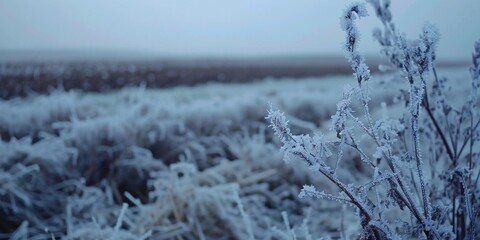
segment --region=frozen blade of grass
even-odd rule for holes
[[[288,218],[288,214],[284,211],[282,212],[282,216],[284,223],[284,224],[292,240],[296,240],[296,235],[293,229],[291,228],[290,223]]]
[[[66,228],[67,236],[70,236],[73,232],[72,233],[73,229],[72,214],[71,204],[67,203],[66,210]],[[94,222],[96,222],[95,219],[94,220],[93,218]]]
[[[23,221],[17,229],[12,234],[9,239],[14,240],[27,240],[28,238],[28,234],[29,224],[27,221]]]
[[[234,197],[241,215],[246,229],[250,240],[254,240],[255,238],[253,233],[252,224],[252,223],[248,215],[245,211],[242,203],[240,197],[237,192],[235,192]]]
[[[127,199],[128,199],[133,203],[134,203],[136,207],[140,207],[143,206],[143,205],[140,200],[132,196],[129,192],[125,192],[124,195]]]
[[[151,230],[147,232],[138,239],[140,240],[145,240],[152,236],[152,231]]]
[[[334,201],[337,201],[343,204],[349,204],[353,203],[349,199],[341,197],[328,194],[324,192],[317,191],[314,186],[304,185],[299,195],[298,194],[299,198],[303,198],[307,196],[310,197],[321,199],[326,199]]]

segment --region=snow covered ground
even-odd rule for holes
[[[356,84],[352,76],[333,76],[324,78],[274,79],[242,84],[207,84],[194,87],[179,87],[168,89],[128,88],[108,93],[89,93],[56,91],[50,94],[0,101],[0,226],[1,238],[16,230],[14,237],[28,236],[32,239],[43,239],[47,236],[89,239],[111,237],[115,239],[167,239],[177,237],[188,239],[280,239],[293,231],[300,239],[318,238],[329,235],[334,238],[357,235],[358,221],[349,208],[344,208],[339,204],[322,200],[301,199],[297,197],[303,184],[312,184],[321,189],[336,191],[317,174],[310,172],[303,166],[288,166],[282,160],[277,139],[273,137],[265,119],[269,106],[285,111],[295,133],[329,132],[330,124],[328,120],[335,110],[345,84]],[[381,101],[393,106],[402,81],[392,75],[376,75],[371,80],[372,108],[380,107]],[[470,85],[470,77],[467,68],[440,69],[439,75],[448,77],[452,83],[451,97],[460,98]],[[348,176],[355,181],[361,181],[363,175],[368,173],[353,156],[340,175]]]

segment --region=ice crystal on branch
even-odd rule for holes
[[[390,0],[386,0],[382,1],[378,0],[367,0],[367,2],[368,2],[374,7],[376,15],[382,22],[384,24],[388,23],[389,22],[392,20],[392,15],[389,9],[390,4]]]
[[[350,87],[345,87],[343,95],[343,99],[338,102],[337,105],[337,110],[335,114],[331,116],[332,124],[332,128],[336,131],[337,135],[338,138],[342,138],[342,134],[344,133],[345,127],[349,116],[352,112],[352,110],[350,106],[351,102],[351,97],[354,93],[354,89]]]
[[[368,67],[365,63],[363,56],[357,51],[358,43],[360,35],[358,29],[354,23],[357,17],[364,17],[369,16],[364,3],[353,3],[350,7],[346,9],[341,21],[341,28],[345,31],[346,35],[346,40],[345,44],[346,56],[351,64],[353,70],[359,84],[360,82],[367,81],[370,77],[370,71]]]
[[[324,142],[323,140],[323,136],[319,135],[315,135],[312,137],[308,135],[292,135],[286,119],[283,113],[278,110],[269,109],[268,111],[269,115],[265,118],[270,121],[270,126],[283,143],[282,150],[284,154],[284,160],[289,163],[297,161],[301,161],[306,162],[307,166],[315,168],[320,166],[328,172],[332,171],[325,163],[325,159],[331,156],[331,152]]]
[[[422,34],[420,36],[419,40],[414,42],[416,46],[412,50],[413,54],[412,55],[418,69],[419,74],[422,75],[431,68],[432,64],[435,59],[435,49],[440,37],[438,30],[434,25],[428,23],[424,25]]]
[[[283,113],[278,110],[275,110],[272,109],[268,110],[268,116],[265,118],[270,121],[270,125],[269,126],[273,129],[275,133],[284,144],[286,142],[288,138],[291,138],[291,135],[290,130],[288,126],[288,121],[284,115],[284,113]]]

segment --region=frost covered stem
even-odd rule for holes
[[[414,119],[412,119],[412,128],[414,128],[413,132],[414,144],[415,157],[417,170],[421,187],[421,188],[423,203],[424,212],[427,219],[428,221],[430,218],[430,212],[428,198],[426,191],[426,189],[424,177],[422,167],[422,163],[419,144],[418,134],[417,129],[418,131],[418,119],[417,117]]]
[[[367,209],[353,193],[349,190],[345,184],[344,184],[329,171],[325,168],[321,166],[317,168],[319,172],[326,177],[339,188],[340,188],[341,191],[345,193],[354,205],[358,208],[360,212],[365,218],[366,222],[370,222],[371,218],[371,215]],[[304,160],[306,164],[310,167],[314,167],[314,159],[310,159],[315,156],[311,155],[306,155],[304,154],[308,152],[304,149],[306,151],[297,151],[295,152],[297,156]]]
[[[416,163],[417,171],[419,178],[421,188],[423,205],[424,212],[427,222],[431,219],[430,207],[426,189],[425,181],[422,166],[422,160],[419,143],[418,129],[419,113],[419,103],[414,103],[417,101],[411,101],[410,104],[414,105],[411,111],[412,118],[411,119],[412,134],[414,147],[414,154]],[[415,97],[419,98],[424,97],[424,92],[426,87],[424,79],[422,78],[421,90],[419,95],[414,89],[414,85],[410,83],[411,89],[410,93],[411,97]]]
[[[358,198],[348,188],[348,187],[326,169],[319,166],[318,171],[326,177],[339,188],[343,192],[347,195],[353,205],[357,207],[363,219],[364,227],[368,227],[372,219],[371,214]],[[305,156],[302,152],[298,152],[299,157],[305,160],[309,167],[313,167],[313,161],[308,157],[310,156]],[[375,239],[382,239],[378,231],[374,227],[373,232],[374,230]]]
[[[395,185],[389,179],[390,185],[391,183],[392,188],[399,199],[398,200],[403,202],[414,216],[421,224],[424,232],[427,238],[428,239],[432,239],[432,234],[436,234],[432,230],[428,230],[426,221],[422,217],[414,203],[410,194],[410,192],[407,188],[407,186],[404,182],[400,176],[401,175],[395,164],[395,162],[390,151],[382,153],[383,157],[387,160],[387,163],[389,167],[394,174],[394,179],[395,177],[396,182],[402,191],[405,196],[405,198],[401,195],[399,191],[394,187]]]
[[[347,188],[341,181],[328,172],[321,168],[318,170],[333,183],[343,191],[350,199],[353,204],[358,208],[361,213],[365,218],[366,222],[370,222],[372,218],[370,214],[366,209],[360,202]]]
[[[341,25],[346,34],[346,39],[345,46],[346,56],[348,60],[351,64],[355,76],[359,84],[370,79],[370,71],[368,67],[365,63],[363,56],[357,51],[358,45],[359,33],[354,21],[358,17],[365,17],[369,15],[364,4],[362,3],[353,3],[345,12],[342,18]]]
[[[369,129],[365,128],[363,124],[354,117],[352,116],[364,129],[378,144],[378,137],[373,130],[373,125],[369,111],[368,100],[368,96],[362,90],[362,82],[366,82],[371,77],[369,68],[366,64],[363,56],[357,51],[358,45],[359,33],[354,21],[358,15],[358,17],[363,17],[368,16],[368,14],[364,4],[360,3],[353,3],[345,12],[341,24],[342,28],[345,32],[346,36],[345,49],[347,58],[351,65],[354,75],[357,79],[359,90],[361,95],[361,99]],[[366,90],[368,90],[368,86],[366,86]]]
[[[319,171],[346,194],[353,204],[359,209],[361,217],[362,216],[363,216],[364,224],[366,224],[362,227],[368,227],[372,219],[371,215],[367,209],[363,205],[357,197],[351,192],[348,189],[342,182],[330,173],[324,169],[320,168],[319,167]],[[373,228],[373,232],[375,236],[375,239],[381,239],[380,234],[377,229]]]
[[[351,203],[358,208],[366,223],[369,223],[372,219],[371,214],[357,196],[349,190],[347,186],[341,182],[338,178],[334,176],[332,171],[328,166],[305,148],[305,144],[301,141],[296,141],[292,135],[288,126],[288,122],[285,117],[284,114],[277,110],[269,109],[267,118],[270,122],[270,126],[282,142],[284,146],[282,147],[284,151],[296,156],[306,163],[309,167],[313,168],[313,167],[326,177],[343,192],[344,192],[351,201]]]
[[[456,160],[445,136],[445,135],[439,125],[430,108],[430,105],[427,92],[425,89],[425,96],[422,104],[427,113],[428,116],[432,122],[434,126],[436,131],[439,135],[442,142],[446,149],[446,151],[453,164],[455,165]],[[435,66],[432,66],[432,71],[434,75],[435,81],[438,82],[438,77]]]
[[[456,160],[459,157],[465,148],[468,142],[469,144],[470,142],[470,150],[472,149],[474,141],[472,139],[473,135],[477,129],[480,125],[480,118],[474,125],[473,122],[473,118],[471,118],[470,128],[471,130],[467,137],[466,137],[464,142],[457,154]],[[469,168],[472,168],[472,161],[471,163],[472,158],[472,154],[470,154],[469,157]]]
[[[367,81],[371,78],[370,71],[367,65],[366,65],[364,57],[359,53],[358,48],[358,43],[360,35],[354,21],[358,17],[364,17],[369,15],[364,4],[362,3],[354,3],[348,8],[347,8],[342,18],[341,27],[345,32],[346,38],[345,47],[345,51],[346,57],[351,64],[352,69],[357,80],[358,86],[360,91],[362,104],[364,108],[364,112],[370,129],[368,132],[373,136],[376,141],[378,141],[378,138],[373,130],[373,125],[370,114],[369,110],[368,101],[368,92],[366,95],[362,90],[362,83]],[[368,91],[368,86],[366,86],[366,91]]]

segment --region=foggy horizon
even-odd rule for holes
[[[175,1],[145,1],[132,3],[111,1],[101,2],[86,1],[78,2],[48,1],[20,1],[0,3],[0,27],[2,34],[0,41],[0,53],[55,53],[110,54],[115,55],[130,54],[140,56],[194,57],[244,58],[289,56],[321,56],[342,55],[341,45],[344,37],[339,25],[339,15],[351,1],[307,1],[297,2],[268,0],[260,2],[250,1],[235,2],[215,0],[200,2],[186,0],[181,2]],[[480,2],[472,0],[457,2],[453,5],[447,1],[407,1],[392,1],[392,10],[399,29],[410,38],[418,36],[424,23],[431,22],[438,27],[442,37],[438,49],[438,59],[443,60],[465,60],[470,58],[474,42],[480,38],[480,32],[472,30],[480,20],[480,16],[475,13],[475,9],[480,9]],[[381,25],[374,15],[373,9],[369,7],[370,17],[358,21],[361,34],[360,51],[367,55],[378,56],[380,48],[371,35],[372,30]],[[456,17],[460,13],[462,18]]]

